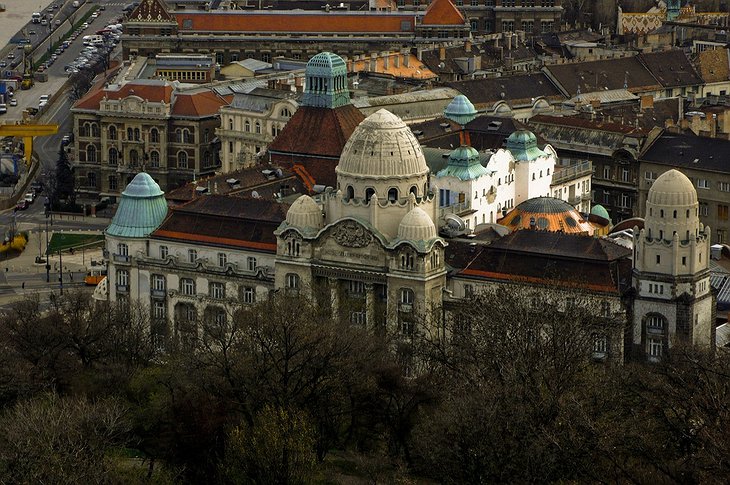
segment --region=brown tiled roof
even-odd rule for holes
[[[79,109],[98,110],[100,105],[101,100],[105,97],[111,100],[119,100],[133,95],[149,101],[158,102],[162,101],[169,103],[174,89],[172,84],[165,82],[155,82],[151,83],[147,81],[141,82],[130,81],[117,89],[111,89],[102,87],[97,90],[92,89],[88,94],[75,103],[73,107]]]
[[[730,79],[730,65],[729,56],[730,50],[723,48],[724,49],[707,50],[700,52],[697,63],[700,74],[703,80],[707,83],[726,81]]]
[[[128,19],[128,21],[136,22],[167,22],[174,21],[174,17],[167,10],[164,4],[161,0],[144,0],[133,10]]]
[[[647,68],[640,62],[638,56],[621,58],[551,65],[545,68],[556,80],[568,94],[571,98],[577,95],[579,88],[582,93],[586,93],[603,90],[623,89],[625,84],[631,93],[662,89],[662,87]]]
[[[285,13],[279,12],[237,12],[233,13],[213,12],[186,12],[176,14],[180,32],[227,32],[232,33],[253,32],[282,32],[295,34],[302,33],[406,33],[414,31],[415,19],[414,14],[394,13],[376,13],[368,14],[333,11],[328,13],[314,12]]]
[[[303,106],[298,109],[269,147],[269,152],[279,152],[285,154],[299,154],[326,157],[339,158],[346,142],[360,122],[364,120],[364,115],[350,103],[334,109],[315,107]]]
[[[231,172],[199,180],[195,183],[190,183],[166,193],[165,198],[172,203],[183,203],[200,196],[196,191],[196,187],[210,187],[210,191],[222,195],[233,195],[243,197],[251,197],[254,190],[263,199],[273,200],[275,193],[280,191],[282,184],[288,185],[291,191],[304,193],[304,187],[293,173],[281,169],[281,176],[267,177],[262,171],[266,169],[276,170],[270,167],[258,166],[253,168]],[[237,183],[230,184],[227,180],[236,180]]]
[[[463,25],[467,22],[462,14],[450,0],[433,0],[427,9],[425,14],[421,22],[422,25]]]
[[[532,74],[468,80],[448,83],[447,85],[457,90],[463,94],[478,108],[490,108],[499,101],[504,101],[511,106],[516,106],[531,103],[533,98],[544,97],[550,101],[556,101],[566,99],[560,91],[543,72]]]
[[[460,275],[472,278],[508,281],[517,283],[544,284],[578,287],[594,291],[617,294],[628,285],[631,273],[630,250],[607,240],[584,236],[534,231],[518,231],[502,238],[489,245],[471,244],[467,242],[451,241],[446,250],[446,260],[449,265],[457,268]]]
[[[661,84],[664,88],[697,85],[704,83],[682,49],[677,49],[671,50],[649,53],[643,53],[638,56],[640,60],[646,67],[649,71]]]
[[[182,206],[173,209],[161,226],[151,234],[152,238],[208,244],[221,247],[247,248],[271,252],[276,252],[276,239],[273,232],[284,219],[289,206],[272,201],[231,197],[216,195],[201,196]]]
[[[206,90],[194,93],[176,93],[174,104],[172,110],[173,116],[183,116],[198,117],[209,116],[217,114],[220,107],[229,105],[233,98],[233,95],[226,96],[222,96],[210,90]]]

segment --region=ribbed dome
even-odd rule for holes
[[[548,155],[545,152],[538,148],[536,136],[531,132],[527,130],[517,130],[509,136],[506,143],[506,147],[512,154],[515,160],[526,161],[531,161],[541,157],[545,157]]]
[[[398,238],[403,240],[420,241],[428,241],[435,238],[437,234],[435,226],[428,214],[419,207],[415,207],[403,217],[398,228]]]
[[[676,169],[672,169],[659,176],[649,189],[647,202],[652,205],[657,206],[664,206],[671,207],[692,205],[697,203],[697,192],[689,178]]]
[[[330,52],[322,52],[314,56],[307,62],[306,71],[308,73],[325,74],[329,74],[335,71],[342,71],[346,73],[346,64],[342,58],[338,55]]]
[[[150,175],[144,172],[139,172],[127,186],[122,194],[117,211],[113,218],[111,223],[106,230],[106,234],[114,236],[138,238],[145,237],[158,227],[166,217],[168,208],[163,192]]]
[[[290,225],[303,229],[307,228],[320,229],[322,226],[322,211],[315,201],[309,195],[303,195],[295,200],[289,209],[286,216],[286,222]]]
[[[359,178],[378,179],[420,176],[428,173],[428,168],[420,145],[411,131],[400,118],[384,109],[380,109],[361,122],[355,130],[343,149],[339,164],[336,169],[338,175],[354,176]]]
[[[462,95],[457,95],[449,104],[444,111],[445,117],[452,120],[461,125],[465,125],[474,119],[477,115],[477,111],[474,106],[466,96]]]
[[[447,167],[440,171],[436,177],[442,177],[451,176],[459,178],[461,180],[472,180],[480,177],[480,176],[489,174],[489,170],[481,164],[479,153],[477,150],[469,146],[462,145],[450,153]]]
[[[549,197],[536,197],[522,202],[498,222],[514,231],[522,229],[542,230],[546,231],[593,235],[595,228],[590,222],[586,221],[580,213],[571,205],[560,199]]]

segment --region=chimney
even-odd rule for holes
[[[466,38],[464,46],[466,52],[471,52],[472,48],[471,40]]]
[[[439,60],[441,61],[445,61],[446,59],[446,48],[442,46],[440,47],[439,48]]]
[[[713,113],[711,118],[710,135],[714,139],[717,135],[717,114]]]
[[[403,63],[405,67],[410,67],[410,52],[405,52],[403,55]],[[420,61],[420,56],[419,59]]]
[[[647,109],[652,109],[654,106],[653,100],[653,96],[651,95],[642,95],[640,99],[640,109],[642,112]]]
[[[507,44],[507,50],[511,50],[512,48],[512,35],[509,33],[505,33]]]
[[[417,59],[420,61],[422,61],[422,57],[423,49],[420,45],[418,48],[417,46]]]
[[[371,53],[370,59],[369,62],[369,71],[372,72],[376,72],[377,70],[377,53]]]
[[[682,96],[678,96],[678,123],[682,122],[681,121],[684,117],[684,111],[683,100]]]
[[[386,54],[382,56],[383,60],[383,70],[386,71],[389,69],[389,53],[386,53]]]
[[[400,53],[396,53],[393,57],[393,64],[395,69],[401,68],[400,67]]]

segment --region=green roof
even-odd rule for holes
[[[462,95],[457,95],[444,110],[444,114],[446,118],[450,119],[463,126],[473,120],[477,116],[477,111],[474,106],[466,96]]]
[[[591,210],[591,214],[601,217],[611,222],[611,220],[608,211],[602,205],[598,204],[597,204],[593,206]]]
[[[314,56],[308,61],[305,71],[305,90],[301,100],[300,106],[335,108],[349,104],[350,100],[347,79],[347,66],[344,60],[336,54],[329,52],[323,52]]]
[[[512,154],[515,160],[524,161],[533,161],[541,157],[545,157],[548,155],[545,152],[537,147],[537,140],[534,134],[527,130],[517,130],[508,137],[506,147]]]
[[[145,171],[137,174],[126,188],[122,194],[117,211],[111,223],[106,230],[107,235],[122,237],[140,238],[148,235],[162,223],[167,214],[168,207],[163,192],[155,181]]]
[[[487,175],[489,171],[486,167],[482,166],[480,160],[480,156],[477,150],[469,146],[460,146],[450,154],[447,167],[437,173],[437,177],[445,177],[449,176],[456,177],[463,181],[475,179],[483,175]]]

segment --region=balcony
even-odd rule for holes
[[[400,313],[411,313],[413,310],[413,305],[411,304],[404,303],[400,303],[398,307]]]
[[[116,263],[130,263],[130,258],[128,255],[114,254],[113,257],[113,261]]]
[[[581,163],[563,168],[554,172],[551,185],[557,185],[586,176],[591,175],[593,171],[592,161],[583,161]]]
[[[162,289],[152,289],[151,292],[151,296],[154,298],[165,298],[166,296],[166,290]]]
[[[460,216],[469,213],[476,212],[471,207],[471,200],[466,200],[466,201],[447,206],[441,207],[440,206],[439,211],[440,219],[450,214],[454,214]]]
[[[129,292],[129,285],[116,284],[116,292],[119,293],[128,294]]]

